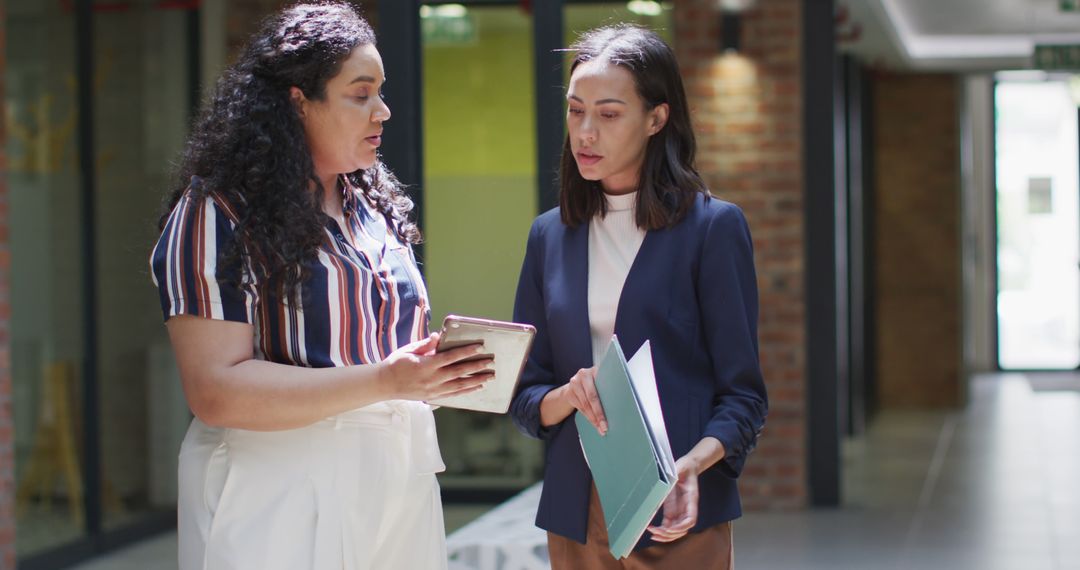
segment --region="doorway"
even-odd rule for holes
[[[1032,80],[1012,79],[999,81],[995,87],[995,144],[997,248],[997,292],[998,364],[1006,370],[1076,369],[1080,364],[1080,192],[1078,185],[1078,109],[1065,78],[1042,76]]]

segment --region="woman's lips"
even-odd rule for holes
[[[381,144],[381,133],[380,135],[376,135],[364,138],[364,139],[374,146],[378,148]]]
[[[600,161],[603,157],[602,156],[584,152],[578,152],[577,157],[578,163],[583,166],[590,166],[594,165]]]

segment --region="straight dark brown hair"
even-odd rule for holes
[[[688,105],[676,58],[670,47],[654,32],[635,25],[619,24],[594,29],[585,33],[568,50],[576,54],[571,65],[571,75],[579,65],[594,60],[600,60],[626,68],[633,76],[637,92],[650,110],[665,102],[669,107],[669,117],[664,127],[649,139],[639,179],[635,215],[637,226],[648,231],[670,227],[682,220],[696,197],[710,193],[694,166],[696,143],[690,119]],[[560,167],[560,196],[561,218],[564,224],[575,228],[597,215],[607,215],[607,205],[600,182],[586,180],[581,176],[572,152],[568,135],[564,143]]]

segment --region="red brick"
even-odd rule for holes
[[[760,298],[759,340],[762,368],[770,394],[770,415],[758,447],[739,482],[746,509],[797,509],[806,505],[805,370],[805,313],[803,297],[802,124],[800,41],[801,3],[797,0],[763,0],[743,18],[743,51],[737,58],[719,58],[714,45],[687,45],[680,40],[675,47],[683,70],[699,145],[698,169],[717,195],[736,203],[744,210],[753,233]],[[675,0],[675,37],[704,31],[711,37],[717,36],[715,0]]]

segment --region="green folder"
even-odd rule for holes
[[[596,387],[608,425],[608,431],[603,437],[579,411],[575,418],[583,450],[592,474],[604,515],[612,555],[617,559],[628,556],[676,482],[674,462],[660,406],[653,367],[650,346],[647,341],[628,363],[617,340],[614,336],[597,370]]]

